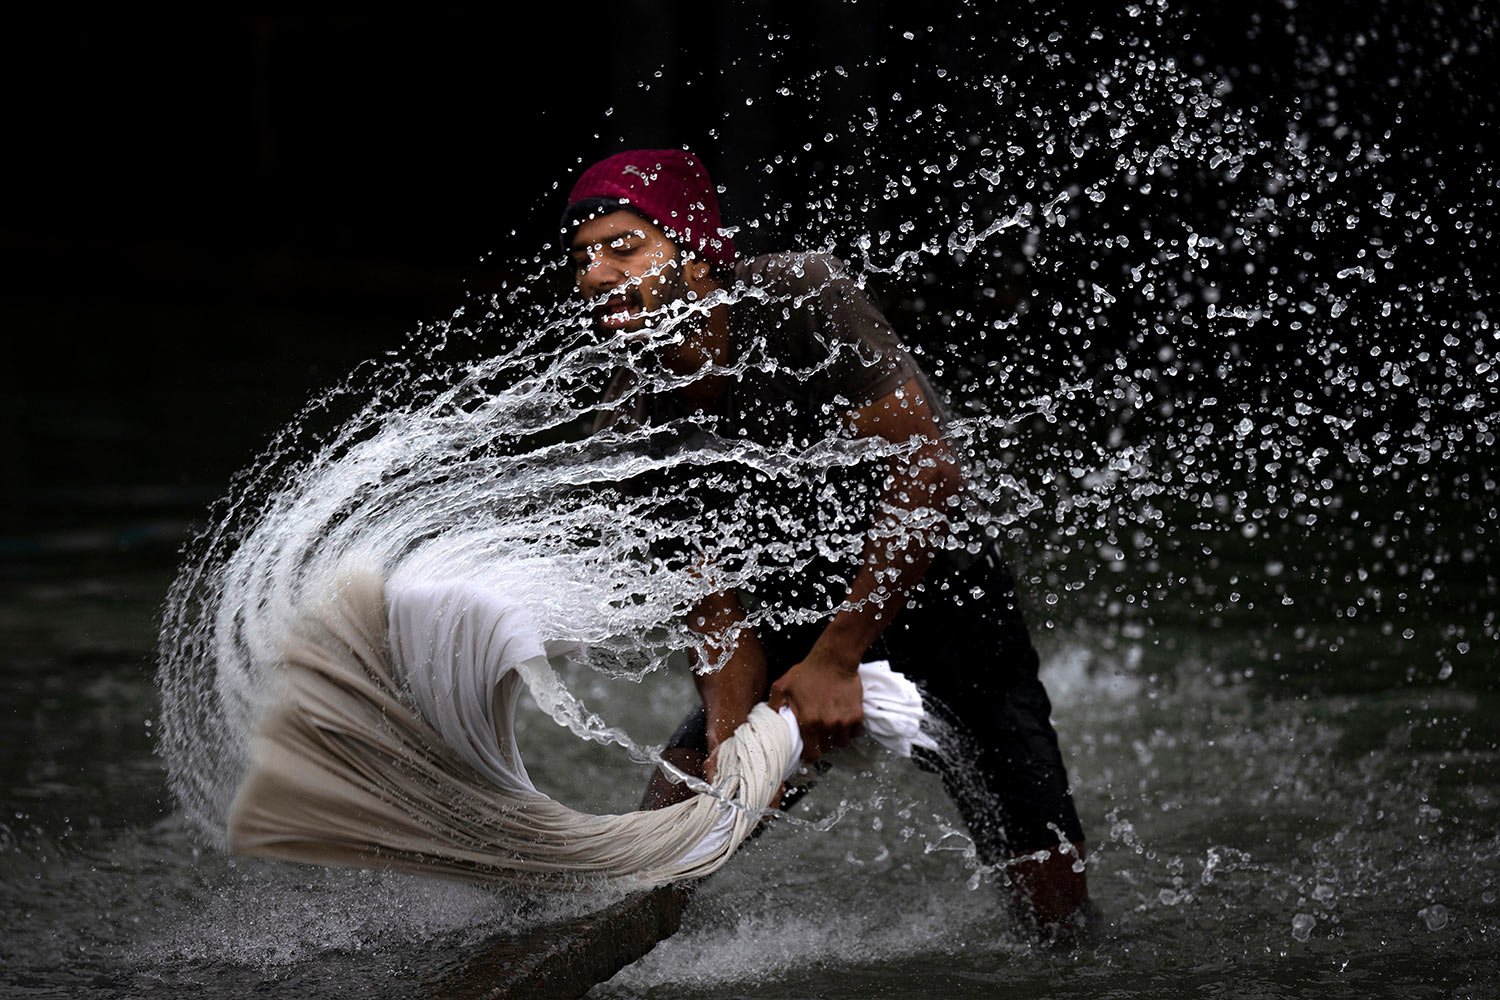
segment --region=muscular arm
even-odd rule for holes
[[[709,673],[695,672],[694,679],[707,714],[707,743],[709,754],[742,723],[748,718],[751,708],[767,696],[767,667],[764,651],[754,629],[745,624],[743,608],[734,592],[725,591],[709,594],[689,614],[689,627],[704,637],[709,657],[724,664],[717,670]]]
[[[688,626],[704,638],[706,660],[722,664],[713,672],[693,674],[706,714],[706,752],[686,746],[671,747],[663,752],[663,761],[678,770],[713,781],[716,759],[713,755],[719,744],[747,719],[753,706],[766,698],[767,669],[764,651],[752,628],[745,624],[743,608],[733,590],[707,594],[688,615]],[[641,808],[658,809],[684,800],[693,792],[659,769],[652,775]],[[695,666],[705,666],[701,659]]]
[[[832,618],[807,656],[771,686],[771,707],[790,703],[801,724],[807,760],[848,743],[862,724],[862,688],[856,671],[862,656],[905,603],[908,595],[926,572],[938,541],[929,531],[911,529],[911,520],[926,511],[942,512],[962,487],[962,477],[918,382],[914,379],[858,411],[850,419],[857,437],[880,437],[897,444],[915,444],[915,448],[890,459],[886,483],[878,510],[867,536],[860,568],[841,610]]]

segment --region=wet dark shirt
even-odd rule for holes
[[[660,455],[686,447],[725,453],[725,462],[701,464],[660,482],[644,476],[636,489],[657,492],[681,521],[715,533],[711,548],[752,553],[759,565],[757,597],[801,608],[829,609],[844,598],[857,566],[856,552],[874,516],[887,465],[878,459],[847,463],[807,456],[826,444],[852,441],[848,416],[914,380],[941,425],[947,418],[946,408],[888,322],[837,259],[827,254],[767,255],[738,262],[728,282],[730,357],[725,361],[736,373],[723,393],[703,410],[693,410],[675,394],[638,391],[634,372],[617,371],[605,393],[596,430],[612,427],[672,428],[669,433],[650,435],[644,447]]]
[[[790,439],[804,446],[832,432],[850,411],[869,405],[915,377],[940,421],[947,413],[900,339],[863,290],[848,276],[843,263],[831,255],[785,253],[738,261],[727,284],[734,301],[730,308],[730,364],[744,366],[737,379],[711,407],[710,415],[720,420],[720,432],[771,445]],[[688,412],[673,394],[640,395],[625,409],[601,414],[596,431],[623,419],[658,424]],[[636,376],[625,370],[617,372],[604,396],[604,403],[614,402],[633,388]]]

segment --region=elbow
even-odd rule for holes
[[[947,501],[960,495],[965,485],[964,478],[958,464],[945,451],[937,462],[936,479],[936,489],[940,503],[946,506]]]
[[[916,456],[915,469],[918,492],[933,509],[945,510],[951,499],[959,496],[965,485],[962,473],[947,448],[936,442],[927,446]]]

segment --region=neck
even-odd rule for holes
[[[711,310],[702,331],[690,338],[675,358],[686,363],[680,368],[673,363],[673,370],[680,375],[697,375],[677,390],[679,397],[694,409],[705,410],[722,395],[727,388],[730,378],[727,374],[710,369],[723,369],[730,361],[730,342],[727,317],[727,307],[720,305]]]
[[[732,360],[727,305],[720,304],[710,309],[701,326],[687,335],[683,342],[665,360],[669,369],[679,376],[696,376],[677,390],[680,400],[696,409],[705,409],[719,398],[728,386],[729,376],[712,369],[724,369]],[[700,286],[693,289],[701,298],[720,288],[716,282],[706,278]]]

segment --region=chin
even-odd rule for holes
[[[596,330],[608,334],[627,334],[639,332],[647,327],[647,321],[642,317],[633,317],[621,322],[610,322],[602,316],[593,320]]]

